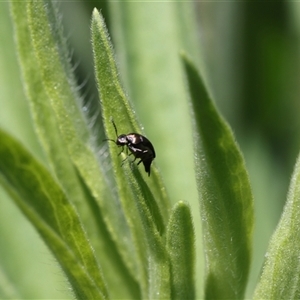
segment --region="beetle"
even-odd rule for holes
[[[105,139],[105,141],[110,141],[114,142],[118,146],[123,148],[119,154],[119,155],[124,151],[124,147],[127,146],[127,147],[131,153],[134,157],[133,163],[137,158],[141,160],[136,164],[138,165],[142,162],[145,168],[145,172],[147,172],[150,177],[150,167],[152,162],[156,156],[154,148],[152,144],[146,137],[142,135],[137,133],[133,133],[123,134],[118,135],[117,127],[113,120],[111,120],[114,127],[117,139],[116,140],[110,139]]]

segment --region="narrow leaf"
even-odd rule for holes
[[[39,66],[36,62],[37,60],[32,43],[29,27],[27,12],[27,2],[19,2],[11,1],[11,9],[15,27],[16,40],[20,63],[22,70],[25,86],[32,114],[35,124],[35,128],[44,150],[51,168],[60,182],[66,193],[78,207],[82,218],[88,221],[89,217],[82,200],[84,195],[75,169],[66,150],[66,144],[60,133],[58,123],[42,80]]]
[[[107,295],[106,289],[99,266],[94,256],[93,251],[83,230],[77,214],[74,208],[70,203],[58,185],[53,179],[45,168],[38,162],[16,141],[4,132],[0,130],[0,180],[22,211],[33,224],[39,232],[44,240],[61,264],[73,288],[74,292],[79,299],[104,299]]]
[[[108,33],[103,18],[95,8],[93,13],[92,26],[92,36],[94,57],[96,72],[96,77],[98,84],[105,130],[108,138],[113,140],[117,139],[115,129],[112,123],[113,119],[120,133],[140,132],[134,113],[126,97],[120,82],[113,52]],[[136,196],[133,185],[130,185],[129,176],[125,174],[124,170],[129,167],[130,159],[126,160],[122,168],[121,163],[123,158],[125,161],[126,155],[118,155],[120,151],[116,145],[110,141],[111,158],[119,197],[132,233],[136,256],[138,261],[139,269],[137,276],[140,283],[143,297],[148,297],[149,286],[152,281],[148,279],[150,268],[148,270],[144,267],[147,262],[147,247],[144,240],[149,238],[147,230],[141,223],[144,219],[137,218],[141,212],[133,204],[132,198]],[[146,197],[148,205],[153,200],[152,206],[155,212],[148,221],[154,222],[150,225],[160,229],[163,233],[168,215],[168,199],[158,172],[152,163],[150,179],[143,170],[139,176],[140,184],[144,185],[143,192],[143,197]]]
[[[122,114],[113,113],[113,111],[117,112],[120,108],[117,108],[118,102],[115,98],[124,97],[124,94],[117,77],[117,73],[112,54],[112,48],[104,23],[97,10],[93,10],[92,27],[92,37],[96,75],[99,84],[101,89],[101,102],[106,101],[110,103],[106,105],[102,105],[104,125],[108,126],[109,138],[113,139],[116,138],[113,125],[110,119],[116,117],[115,121],[118,127],[120,124],[118,116]],[[118,189],[118,196],[122,204],[129,227],[132,233],[133,242],[132,246],[133,246],[132,252],[136,259],[136,264],[135,269],[137,268],[138,272],[135,271],[138,280],[141,286],[143,295],[145,295],[147,288],[147,279],[146,270],[143,266],[143,262],[145,259],[145,251],[144,244],[140,243],[138,237],[143,237],[141,225],[135,225],[136,208],[129,202],[130,196],[130,192],[123,175],[121,171],[121,160],[116,149],[114,149],[113,162],[115,166],[114,173],[118,175],[116,177]],[[109,110],[108,117],[106,111]]]
[[[177,203],[173,209],[168,226],[167,235],[167,247],[170,257],[171,265],[172,299],[195,299],[195,256],[195,236],[190,208],[186,203],[182,202]]]
[[[195,3],[191,1],[138,1],[108,1],[109,9],[114,17],[110,19],[110,28],[113,39],[122,77],[126,84],[126,90],[130,95],[139,118],[151,140],[155,142],[155,147],[157,151],[157,160],[170,196],[175,202],[186,197],[186,190],[188,189],[190,199],[196,199],[196,185],[194,181],[193,154],[193,147],[190,123],[189,106],[186,100],[185,87],[182,78],[181,62],[178,53],[179,49],[188,49],[198,58],[202,57],[197,44],[198,29],[196,25],[196,11],[194,7]],[[184,176],[181,175],[184,169]]]
[[[299,155],[291,181],[289,192],[283,214],[276,230],[272,237],[269,247],[266,254],[266,260],[263,269],[262,275],[255,292],[254,299],[300,299],[300,265],[299,261],[300,245],[300,213],[299,209],[300,205],[300,157]]]
[[[100,95],[104,125],[108,138],[115,139],[116,135],[111,120],[114,119],[120,134],[134,132],[140,133],[141,129],[138,125],[135,114],[124,91],[119,78],[112,45],[103,19],[100,13],[95,9],[93,13],[92,28],[94,58],[96,71],[96,78],[98,83],[98,87]],[[166,223],[168,218],[169,208],[169,201],[163,184],[158,171],[155,167],[155,162],[151,166],[151,175],[147,182],[153,192],[156,199],[160,199],[158,204],[164,219]],[[117,176],[121,176],[121,169],[116,167],[120,165],[120,160],[116,156],[118,150],[112,151],[112,159],[116,172]]]
[[[207,299],[239,299],[243,297],[247,281],[250,265],[253,222],[253,203],[251,190],[243,158],[229,127],[217,111],[198,72],[192,63],[183,55],[183,63],[187,78],[187,84],[189,89],[192,107],[194,114],[194,135],[196,158],[197,184],[199,193],[204,236],[206,267],[206,282],[205,293]]]
[[[156,211],[151,210],[148,201],[150,200],[146,198],[143,189],[145,189],[145,182],[135,166],[131,169],[127,164],[124,168],[132,188],[133,197],[143,228],[143,232],[145,236],[145,241],[147,245],[147,249],[148,275],[149,281],[147,297],[149,299],[169,299],[171,294],[170,283],[170,269],[169,260],[166,249],[158,229],[154,221]]]
[[[27,5],[28,22],[33,46],[41,76],[43,86],[50,101],[60,132],[67,154],[78,171],[80,177],[88,189],[87,193],[91,193],[93,198],[85,197],[87,201],[84,205],[92,205],[94,213],[89,215],[94,218],[98,225],[107,227],[99,229],[102,239],[98,249],[106,249],[106,243],[111,244],[111,238],[117,246],[115,250],[119,252],[126,266],[134,277],[136,276],[136,265],[132,257],[134,250],[131,233],[118,199],[112,193],[113,186],[109,186],[107,179],[101,169],[89,129],[82,112],[78,104],[80,100],[69,60],[67,48],[56,8],[55,3],[48,0],[43,1],[30,1]],[[103,218],[104,222],[98,221],[97,217]],[[101,212],[97,209],[99,204]],[[126,272],[127,278],[130,274]],[[107,229],[110,235],[107,235]],[[113,277],[119,277],[119,274]],[[111,263],[115,263],[114,259]],[[96,201],[97,205],[93,202]]]

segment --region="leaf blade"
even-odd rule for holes
[[[287,199],[282,216],[269,244],[261,277],[254,294],[254,299],[270,298],[275,299],[296,299],[300,297],[300,279],[299,272],[300,268],[299,259],[299,252],[300,226],[299,222],[300,218],[299,208],[300,202],[300,155],[297,160],[291,181]]]
[[[44,167],[38,162],[16,141],[0,129],[1,144],[0,147],[0,179],[3,185],[15,201],[22,211],[33,224],[39,232],[62,266],[71,283],[75,293],[78,297],[97,298],[104,299],[107,293],[104,281],[98,264],[94,256],[92,249],[82,228],[80,221],[74,208],[70,203],[63,192]]]
[[[90,131],[82,112],[79,107],[80,99],[71,68],[65,39],[64,39],[56,10],[55,2],[46,0],[42,1],[32,1],[27,4],[28,22],[34,51],[36,55],[41,75],[41,79],[55,115],[62,139],[66,145],[65,150],[85,186],[87,194],[84,198],[85,202],[82,204],[84,208],[92,206],[92,210],[87,213],[87,222],[94,221],[95,230],[89,230],[101,258],[105,252],[104,261],[114,265],[114,269],[119,269],[106,244],[114,246],[114,252],[122,258],[131,275],[131,283],[136,279],[136,264],[132,257],[133,250],[131,233],[118,199],[111,191],[115,187],[110,184],[105,176],[105,168],[101,163],[93,143]],[[130,277],[128,272],[117,272],[123,279],[115,280],[117,276],[111,276],[112,282],[125,281]],[[111,266],[107,265],[107,270],[110,274]],[[100,222],[97,217],[103,218],[104,222]],[[113,240],[114,245],[110,242]]]
[[[109,139],[115,139],[116,132],[112,123],[112,117],[118,128],[122,128],[122,132],[139,132],[138,126],[135,115],[121,85],[110,40],[103,18],[96,9],[93,11],[92,26],[92,38],[96,77],[99,91],[105,131]],[[120,157],[119,152],[115,144],[111,143],[113,147],[109,147],[115,180],[119,197],[131,230],[133,237],[133,242],[139,266],[138,279],[140,283],[143,297],[148,297],[149,285],[149,271],[143,266],[147,265],[147,250],[144,239],[147,239],[147,232],[140,221],[138,208],[133,204],[132,200],[135,195],[133,188],[128,179],[130,177],[123,171],[128,168],[129,160],[127,160],[121,168],[121,156],[124,161],[126,157],[123,153]],[[144,187],[143,191],[149,191],[148,196],[153,193],[153,199],[159,199],[155,204],[155,217],[150,219],[159,227],[163,227],[166,222],[168,214],[168,199],[158,171],[152,164],[151,169],[151,178],[147,177],[138,173],[140,177],[140,184],[144,183]],[[142,178],[148,178],[144,181]]]
[[[116,64],[112,45],[103,18],[95,8],[93,15],[92,25],[93,45],[96,77],[99,91],[105,130],[108,138],[115,138],[115,132],[110,119],[113,118],[119,130],[122,129],[122,133],[137,132],[141,132],[140,126],[139,126],[133,109],[125,93],[120,81],[119,74]],[[158,171],[153,162],[152,166],[151,177],[148,184],[155,195],[155,199],[160,198],[159,207],[165,221],[167,222],[170,203],[164,186],[162,180]],[[120,165],[119,160],[115,159],[117,151],[112,152],[112,161],[115,167]]]
[[[117,71],[112,53],[112,47],[109,41],[109,38],[104,21],[96,9],[93,10],[92,23],[91,29],[92,33],[92,40],[94,56],[96,77],[101,90],[101,94],[100,97],[101,101],[109,101],[108,105],[102,105],[102,113],[104,122],[104,126],[107,126],[108,137],[115,136],[114,128],[110,120],[111,117],[114,117],[114,113],[120,110],[117,99],[121,98],[124,99],[125,95],[118,79]],[[134,253],[137,258],[137,262],[134,268],[134,272],[137,273],[136,277],[142,288],[142,293],[145,293],[147,284],[146,271],[143,266],[144,254],[143,247],[139,242],[137,236],[138,236],[137,232],[141,233],[141,226],[134,226],[134,221],[133,219],[136,214],[135,207],[131,208],[130,199],[130,192],[122,174],[119,157],[116,152],[118,150],[114,149],[115,154],[112,158],[112,161],[115,167],[114,170],[116,180],[113,184],[118,186],[118,195],[132,235],[133,247],[130,253]],[[129,104],[124,101],[119,101],[123,104],[121,108],[125,111],[130,111]],[[119,125],[120,120],[118,117],[117,124]]]
[[[246,286],[250,265],[253,222],[253,203],[250,185],[243,158],[239,150],[229,127],[218,113],[206,90],[205,86],[197,70],[187,57],[183,55],[183,64],[187,78],[187,82],[191,97],[191,102],[194,113],[194,134],[196,157],[197,179],[204,233],[204,238],[206,258],[206,269],[207,275],[205,293],[207,298],[226,298],[237,299],[242,297]]]
[[[171,297],[170,276],[170,264],[169,259],[164,241],[161,235],[159,224],[154,221],[157,212],[156,209],[149,205],[149,201],[154,200],[151,196],[149,198],[148,192],[145,193],[146,184],[143,180],[141,175],[136,167],[130,168],[128,166],[124,166],[132,191],[133,197],[143,228],[143,233],[146,245],[147,245],[146,249],[147,261],[148,265],[147,272],[148,283],[147,290],[147,299],[155,299],[159,296],[159,299],[168,299]]]
[[[172,211],[167,231],[167,248],[170,256],[171,266],[172,299],[195,299],[195,237],[193,223],[190,208],[185,202],[180,201],[175,206]]]
[[[29,25],[27,11],[27,2],[18,3],[11,0],[11,11],[14,22],[17,48],[18,48],[19,60],[22,70],[27,97],[35,124],[35,128],[46,155],[51,168],[69,197],[79,206],[84,196],[83,192],[73,165],[66,150],[65,142],[62,138],[55,115],[50,103],[50,99],[47,94],[41,76],[40,69],[36,63],[37,58],[35,54],[29,29]],[[83,215],[83,209],[80,214]]]

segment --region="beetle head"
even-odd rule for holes
[[[119,146],[123,146],[127,144],[128,143],[127,138],[128,137],[124,134],[121,134],[121,135],[117,137],[116,144]]]

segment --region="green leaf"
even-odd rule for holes
[[[195,256],[195,237],[191,212],[189,205],[181,201],[174,206],[168,226],[167,235],[167,247],[170,257],[171,265],[172,299],[195,299],[195,263],[196,265]]]
[[[140,196],[148,207],[152,201],[152,208],[154,208],[154,212],[150,219],[146,219],[151,223],[151,226],[163,232],[168,218],[169,208],[169,202],[159,174],[153,163],[151,166],[151,174],[150,178],[143,173],[135,173],[136,179],[132,179],[132,177],[124,172],[130,162],[129,158],[121,167],[121,158],[125,161],[126,155],[119,156],[120,149],[114,143],[110,143],[110,151],[114,174],[119,197],[132,233],[136,256],[138,262],[139,270],[137,276],[140,283],[143,297],[149,297],[149,293],[153,296],[151,276],[152,269],[144,267],[148,260],[147,255],[148,249],[145,243],[150,237],[148,229],[141,224],[145,221],[138,206],[134,206],[132,200]],[[120,82],[112,48],[103,18],[95,9],[94,9],[92,23],[92,37],[96,76],[99,88],[105,130],[109,139],[116,139],[116,134],[112,121],[113,118],[120,133],[140,132],[134,113],[126,97]],[[137,180],[142,187],[141,194],[136,195],[136,185],[132,183]],[[140,215],[141,218],[135,218]],[[168,279],[165,277],[164,282]]]
[[[120,133],[141,132],[141,129],[137,122],[135,114],[119,80],[118,72],[113,52],[113,48],[103,19],[100,13],[95,9],[93,13],[92,28],[92,39],[97,82],[99,91],[105,130],[108,138],[115,139],[116,135],[111,121],[114,120]],[[163,215],[165,222],[168,218],[170,204],[163,184],[154,162],[151,166],[151,176],[148,184],[153,192],[156,199],[160,199],[158,204]],[[121,176],[120,159],[116,157],[119,150],[114,147],[112,148],[116,151],[112,151],[112,159],[117,177]]]
[[[266,255],[266,259],[261,277],[254,294],[254,299],[300,299],[300,266],[299,262],[300,244],[300,213],[299,209],[300,203],[300,157],[299,155],[292,178],[285,208],[277,228],[271,239]]]
[[[39,72],[42,82],[40,86],[44,87],[47,97],[50,101],[63,143],[55,147],[60,147],[70,159],[82,181],[86,194],[80,201],[81,209],[79,213],[83,212],[84,220],[88,225],[88,232],[93,236],[93,243],[104,264],[108,264],[105,270],[111,274],[109,282],[114,285],[119,284],[117,292],[127,287],[118,283],[122,280],[130,284],[135,284],[133,278],[137,279],[136,262],[133,258],[134,249],[132,241],[131,233],[118,199],[112,192],[114,186],[104,175],[104,165],[99,164],[98,158],[90,131],[79,105],[80,99],[73,75],[66,44],[54,2],[45,0],[46,1],[30,1],[27,5],[28,21],[33,49],[36,56]],[[33,96],[33,105],[38,112],[36,89],[32,86]],[[60,177],[62,186],[66,189],[65,179]],[[60,168],[58,159],[52,162],[57,165],[56,169]],[[46,143],[52,143],[49,139]],[[87,212],[83,211],[89,207]],[[119,254],[123,261],[121,263]],[[115,273],[111,270],[113,266]],[[109,249],[108,245],[114,248]],[[122,265],[122,273],[120,270]]]
[[[18,206],[37,229],[46,243],[52,251],[60,263],[72,286],[75,294],[80,299],[106,299],[107,293],[100,269],[84,231],[79,220],[77,213],[59,186],[53,179],[47,170],[38,162],[16,141],[4,132],[0,130],[0,181],[7,190]]]
[[[194,119],[194,134],[198,191],[199,191],[204,237],[206,265],[206,278],[205,297],[211,299],[239,299],[243,297],[249,272],[251,254],[253,223],[253,201],[248,177],[243,158],[229,127],[217,111],[198,72],[192,63],[183,54],[183,62],[187,78],[187,84],[189,89]]]
[[[11,10],[15,26],[16,40],[18,51],[20,64],[22,69],[25,87],[35,125],[35,129],[37,133],[46,155],[51,168],[64,189],[64,191],[79,209],[82,218],[85,220],[89,219],[88,213],[82,203],[84,195],[80,182],[75,169],[66,150],[67,145],[60,132],[54,111],[51,106],[50,99],[45,88],[41,73],[34,50],[29,29],[29,25],[27,13],[27,2],[19,2],[11,1]]]
[[[181,62],[178,53],[181,49],[187,49],[193,53],[195,58],[201,58],[198,35],[199,31],[196,25],[195,2],[181,1],[109,1],[110,17],[108,27],[113,40],[118,63],[122,76],[122,80],[126,85],[126,91],[130,96],[139,119],[145,128],[146,135],[154,144],[157,154],[156,159],[171,200],[175,204],[178,200],[186,198],[186,190],[189,190],[189,201],[194,201],[194,206],[197,206],[197,192],[194,177],[193,144],[192,140],[189,107],[186,96],[184,83],[182,76]],[[184,176],[181,175],[184,169]]]
[[[148,299],[169,299],[171,294],[170,283],[170,266],[166,248],[159,231],[159,227],[157,227],[154,220],[157,216],[157,211],[152,202],[154,201],[153,197],[149,195],[150,191],[147,190],[147,186],[136,167],[129,168],[127,164],[124,168],[130,184],[137,209],[143,228],[143,232],[147,247],[146,252],[147,250],[148,274],[148,280],[149,282],[147,294]]]

